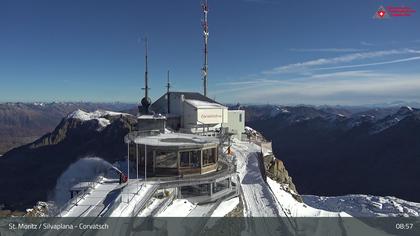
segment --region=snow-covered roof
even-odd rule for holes
[[[138,116],[138,119],[148,120],[153,119],[157,120],[158,119],[166,119],[166,117],[160,114],[158,115],[142,115]]]
[[[207,144],[212,143],[218,143],[219,141],[217,138],[213,137],[193,135],[194,134],[174,133],[164,133],[166,134],[161,134],[150,136],[141,136],[134,138],[134,142],[138,144],[151,146],[174,147],[181,147],[185,146],[192,147],[201,147]]]
[[[216,103],[209,102],[205,101],[197,100],[187,99],[184,101],[191,105],[197,108],[228,108],[220,104]]]

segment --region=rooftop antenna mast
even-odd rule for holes
[[[170,90],[171,86],[170,82],[169,73],[170,72],[168,69],[167,74],[167,86],[166,84],[167,92],[167,112],[169,115],[170,111]]]
[[[148,82],[148,44],[147,37],[144,38],[145,44],[145,87],[143,88],[145,91],[145,97],[148,98],[148,89],[149,91]]]
[[[167,89],[167,93],[171,92],[170,91],[171,86],[170,81],[169,75],[170,71],[168,69],[167,74],[167,85],[165,86]]]
[[[147,114],[149,114],[149,108],[151,104],[151,101],[148,95],[149,88],[148,83],[148,40],[146,36],[143,40],[144,40],[145,44],[145,87],[143,88],[141,88],[145,90],[145,94],[144,98],[141,101],[142,109],[142,113]]]
[[[203,82],[204,92],[204,96],[207,96],[207,87],[208,81],[207,83],[208,67],[208,35],[209,37],[208,24],[207,18],[208,10],[208,5],[207,0],[205,0],[205,1],[202,5],[203,14],[203,18],[204,18],[202,22],[203,31],[204,41],[204,64],[202,69],[203,73]]]

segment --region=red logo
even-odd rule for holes
[[[378,10],[375,12],[374,19],[384,19],[388,18],[393,17],[410,16],[416,12],[415,10],[409,7],[403,6],[388,6],[385,8],[382,6],[380,6]]]
[[[389,15],[385,8],[382,6],[380,6],[378,10],[376,12],[374,16],[375,19],[382,19],[389,18]]]

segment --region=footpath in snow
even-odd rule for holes
[[[239,175],[242,192],[245,203],[244,202],[245,208],[244,210],[245,216],[258,217],[268,217],[285,216],[273,195],[268,185],[263,180],[258,164],[257,156],[260,151],[260,147],[252,143],[241,142],[233,144],[233,150],[236,157],[237,165],[237,170]]]
[[[233,150],[236,157],[237,167],[241,185],[241,192],[244,203],[244,212],[245,216],[256,217],[261,217],[253,219],[245,231],[254,235],[279,235],[283,234],[288,235],[298,234],[309,235],[360,235],[368,233],[368,235],[384,235],[384,232],[370,227],[361,222],[356,219],[350,218],[351,216],[343,212],[334,212],[316,209],[298,201],[278,183],[267,177],[267,184],[263,179],[258,164],[258,153],[261,152],[261,147],[253,143],[241,142],[237,141],[233,146]],[[303,217],[311,217],[306,222]],[[312,217],[321,217],[316,220]]]

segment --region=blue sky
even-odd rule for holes
[[[385,20],[374,20],[373,15],[379,6],[408,6],[418,11],[420,7],[419,1],[409,0],[388,1],[366,0],[347,1],[341,0],[316,1],[236,0],[209,0],[209,93],[211,97],[223,102],[297,104],[344,104],[353,105],[389,102],[399,100],[420,102],[420,11],[408,17],[395,17]],[[144,69],[144,48],[139,38],[147,35],[149,39],[149,67],[152,99],[159,97],[165,91],[166,71],[170,70],[174,91],[202,91],[201,71],[203,54],[200,1],[187,0],[177,1],[146,0],[142,1],[86,0],[58,0],[44,1],[2,0],[0,4],[0,101],[108,101],[137,102],[142,96]]]

